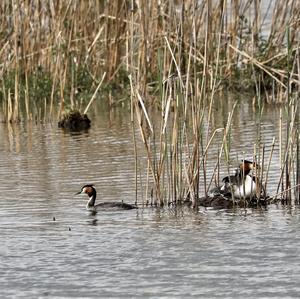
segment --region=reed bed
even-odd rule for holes
[[[161,0],[71,1],[3,0],[0,4],[1,27],[0,40],[0,96],[6,122],[18,122],[24,120],[52,121],[57,119],[67,110],[82,108],[84,103],[86,113],[94,100],[100,97],[107,97],[110,105],[117,104],[116,96],[127,99],[132,113],[133,142],[137,142],[136,127],[140,133],[148,159],[146,198],[153,194],[153,204],[160,205],[189,199],[196,208],[200,181],[204,186],[205,196],[214,182],[218,183],[220,163],[225,163],[230,173],[230,156],[231,122],[237,106],[233,106],[224,127],[214,128],[212,120],[212,108],[221,90],[232,90],[251,93],[262,117],[264,102],[286,104],[282,107],[289,122],[285,127],[280,119],[281,133],[279,137],[282,164],[277,193],[285,200],[292,200],[291,191],[298,193],[293,198],[299,198],[299,178],[295,168],[299,171],[299,111],[297,97],[300,88],[299,39],[300,1],[296,0],[273,0],[167,1]],[[212,177],[207,172],[208,153],[216,138],[220,139],[219,154]],[[270,165],[271,157],[266,158],[258,127],[257,141],[253,148],[253,159],[264,165]],[[154,122],[151,111],[158,108],[161,113],[160,122]],[[135,145],[136,167],[136,179],[138,176],[138,151]],[[268,170],[261,173],[261,178],[268,178]]]
[[[157,206],[191,204],[195,209],[199,203],[199,198],[208,196],[209,190],[222,184],[221,180],[223,176],[232,175],[236,167],[245,159],[252,161],[259,165],[254,174],[262,184],[257,187],[256,200],[258,204],[262,199],[269,203],[299,204],[299,124],[297,119],[299,115],[298,101],[294,97],[286,108],[280,107],[280,119],[274,120],[279,128],[279,133],[274,136],[272,141],[262,141],[263,128],[262,128],[264,109],[265,104],[256,108],[257,118],[254,126],[249,127],[256,138],[252,145],[248,142],[246,151],[234,154],[231,146],[232,140],[231,131],[234,126],[233,119],[238,111],[235,103],[232,107],[224,126],[216,127],[214,121],[209,113],[209,106],[203,105],[204,99],[190,99],[195,102],[186,108],[184,100],[186,96],[179,94],[178,83],[166,81],[162,101],[161,118],[157,117],[157,113],[153,113],[152,107],[146,108],[144,100],[132,82],[132,122],[137,131],[133,130],[136,162],[136,194],[138,198],[138,174],[141,168],[139,161],[146,153],[147,161],[147,169],[145,169],[146,185],[140,189],[146,200],[143,204]],[[138,151],[136,144],[138,139],[136,134],[140,135],[145,150]],[[211,161],[212,157],[215,161],[213,167]],[[274,178],[274,167],[277,173]],[[274,159],[274,149],[277,153]],[[251,197],[247,202],[253,202]],[[269,175],[272,167],[273,174]],[[233,197],[233,202],[238,202]]]

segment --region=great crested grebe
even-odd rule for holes
[[[236,198],[248,198],[255,197],[259,183],[253,174],[250,174],[251,170],[257,169],[258,165],[254,162],[249,161],[244,159],[237,170],[236,169],[235,175],[227,176],[222,179],[223,184],[224,185],[220,188],[221,192],[232,194]]]
[[[75,195],[82,194],[87,194],[89,198],[88,203],[87,201],[86,209],[93,212],[96,212],[102,209],[114,208],[119,209],[129,210],[131,209],[135,209],[139,208],[137,206],[121,202],[103,202],[96,205],[95,206],[96,196],[96,190],[92,184],[87,184],[82,187],[80,191],[75,194]]]

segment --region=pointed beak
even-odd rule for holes
[[[74,194],[77,195],[81,194],[81,191],[80,191],[76,193]]]

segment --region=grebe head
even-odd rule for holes
[[[81,194],[87,194],[89,198],[87,203],[86,208],[88,210],[94,211],[95,210],[94,205],[95,207],[96,195],[96,190],[92,184],[86,184],[88,185],[84,185],[79,192],[78,192],[74,195]]]
[[[74,195],[82,194],[86,194],[90,197],[91,197],[96,194],[96,189],[95,189],[93,184],[86,184],[88,185],[84,185],[79,192],[78,192]]]
[[[245,173],[245,175],[250,174],[248,173],[252,170],[259,169],[259,164],[258,166],[256,162],[252,162],[247,160],[243,160],[241,164],[239,165],[239,169],[241,173]]]

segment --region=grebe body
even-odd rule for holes
[[[256,187],[255,177],[248,174],[249,175],[245,175],[244,179],[237,177],[234,176],[226,177],[223,180],[223,186],[221,187],[221,191],[227,194],[232,194],[236,198],[247,198],[254,197],[256,194],[257,185]]]
[[[223,184],[220,189],[224,193],[228,194],[232,194],[236,199],[243,198],[250,198],[256,196],[257,188],[257,179],[250,173],[253,169],[257,168],[256,162],[251,162],[245,159],[239,166],[234,175],[228,176],[222,179]]]
[[[75,195],[82,194],[87,194],[89,198],[88,203],[87,201],[86,209],[92,212],[95,212],[106,209],[121,209],[126,210],[135,209],[139,208],[137,206],[126,203],[120,202],[103,202],[96,205],[95,203],[97,194],[96,190],[92,184],[88,184],[83,186],[80,191],[75,194]]]

